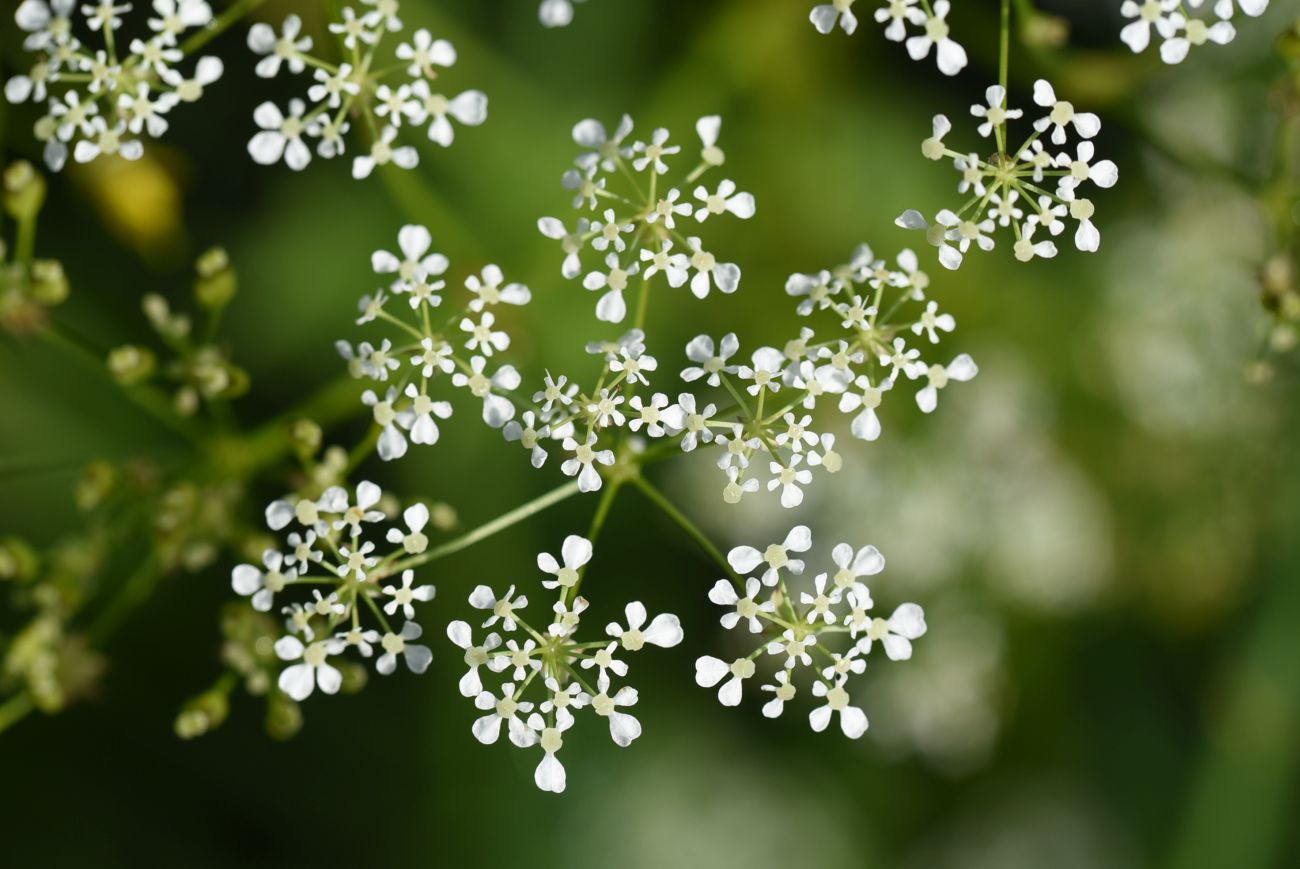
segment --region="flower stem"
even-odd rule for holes
[[[622,484],[622,480],[614,480],[609,482],[603,492],[592,519],[586,538],[594,545],[598,538],[617,494]],[[568,599],[570,603],[576,599],[590,561],[579,569],[578,578],[569,592]]]
[[[402,570],[423,565],[454,554],[533,516],[579,492],[578,484],[575,479],[460,536],[420,554],[398,561],[391,570],[395,573]]]
[[[210,24],[181,43],[179,49],[186,57],[197,51],[263,3],[266,0],[239,0],[214,19]]]
[[[1000,27],[999,83],[1004,90],[1007,88],[1009,73],[1010,14],[1010,0],[1001,0]]]
[[[661,492],[640,475],[631,479],[632,484],[641,490],[644,495],[671,519],[711,558],[722,568],[730,580],[739,588],[743,588],[743,581],[734,571],[723,555],[701,530],[687,517]]]

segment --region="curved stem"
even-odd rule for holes
[[[391,569],[394,573],[410,568],[417,567],[448,556],[467,548],[536,514],[578,493],[578,484],[575,479],[460,536],[420,554],[396,562]]]
[[[637,476],[630,482],[641,490],[644,495],[680,527],[711,558],[719,565],[737,588],[743,588],[744,583],[731,567],[722,553],[702,531],[671,502],[663,493],[642,477]]]

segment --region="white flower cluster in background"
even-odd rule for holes
[[[964,47],[951,38],[947,20],[951,7],[949,0],[886,0],[874,12],[874,21],[885,26],[885,37],[894,42],[904,43],[909,56],[914,60],[924,60],[933,51],[938,68],[946,75],[953,76],[960,72],[969,62]],[[858,20],[852,8],[857,0],[832,0],[832,2],[813,6],[809,19],[820,33],[830,34],[837,26],[849,35],[857,30]]]
[[[571,23],[575,12],[575,4],[586,0],[542,0],[538,12],[541,23],[547,27],[564,27]]]
[[[385,552],[378,550],[371,529],[389,518],[381,508],[382,490],[371,481],[358,484],[353,501],[342,487],[330,487],[315,499],[278,500],[266,509],[266,522],[274,532],[293,526],[282,548],[266,549],[261,566],[241,563],[232,570],[232,587],[238,594],[250,597],[254,609],[269,613],[283,597],[300,590],[304,599],[282,607],[287,633],[274,644],[275,655],[287,663],[278,680],[279,688],[295,701],[303,701],[317,689],[326,694],[336,694],[344,682],[340,668],[330,661],[352,650],[365,659],[375,658],[376,671],[387,676],[397,668],[399,658],[412,673],[424,673],[432,658],[429,648],[415,643],[422,631],[414,620],[414,604],[434,598],[433,585],[415,585],[413,571],[402,567],[401,558],[423,554],[429,543],[423,532],[430,519],[427,506],[417,503],[404,510],[401,523],[387,529]]]
[[[312,54],[313,39],[302,33],[302,20],[289,14],[278,33],[268,24],[256,24],[249,30],[248,47],[259,56],[257,75],[272,79],[284,69],[297,76],[310,69],[312,82],[304,99],[291,99],[286,113],[271,101],[261,103],[253,115],[260,130],[249,142],[248,151],[256,162],[270,166],[282,160],[293,170],[303,170],[311,161],[313,139],[317,156],[328,159],[343,155],[352,117],[362,119],[370,146],[352,159],[352,176],[359,179],[369,176],[376,166],[392,164],[408,170],[419,164],[416,147],[397,143],[404,129],[423,128],[429,140],[445,147],[451,145],[455,135],[454,122],[475,127],[487,118],[487,97],[479,90],[468,90],[451,97],[438,90],[439,72],[454,65],[457,55],[452,44],[421,28],[406,38],[397,0],[362,0],[361,12],[344,5],[338,21],[329,23],[329,31],[337,38],[341,55],[337,65]],[[381,53],[387,37],[399,41],[393,51]]]
[[[1059,99],[1050,83],[1041,79],[1035,82],[1032,99],[1042,115],[1033,121],[1031,133],[1019,147],[1012,147],[1008,121],[1023,118],[1024,110],[1009,108],[1005,89],[997,84],[986,89],[986,103],[973,105],[970,112],[979,122],[977,134],[996,143],[997,152],[986,159],[976,150],[964,153],[951,149],[944,140],[953,127],[945,115],[934,116],[932,135],[921,144],[922,154],[933,161],[949,160],[960,176],[957,193],[970,197],[956,210],[942,209],[932,225],[919,211],[909,209],[895,221],[900,227],[924,231],[944,267],[956,270],[972,247],[987,251],[994,249],[994,234],[1009,227],[1015,239],[1013,250],[1018,261],[1057,255],[1054,238],[1067,231],[1067,220],[1074,221],[1073,243],[1080,251],[1095,252],[1100,245],[1100,234],[1092,220],[1095,209],[1091,200],[1082,195],[1088,184],[1110,189],[1119,179],[1115,162],[1097,159],[1093,140],[1102,126],[1097,114],[1077,111],[1070,102]],[[1072,136],[1078,140],[1073,149],[1066,146]]]
[[[463,282],[470,300],[447,317],[433,315],[442,302],[449,262],[445,256],[431,250],[432,238],[425,226],[406,225],[398,233],[398,252],[376,251],[372,256],[373,271],[390,279],[388,286],[360,299],[358,325],[382,321],[398,330],[398,345],[387,337],[375,343],[364,341],[355,346],[343,340],[335,344],[354,377],[372,380],[377,386],[363,394],[363,402],[370,407],[379,430],[378,455],[386,461],[403,457],[410,443],[432,445],[440,436],[437,420],[450,418],[453,406],[446,400],[435,400],[430,394],[437,381],[449,382],[452,387],[463,388],[482,401],[482,419],[493,428],[500,428],[515,416],[516,408],[507,395],[520,385],[520,376],[511,365],[497,365],[496,355],[510,347],[510,338],[497,321],[497,311],[526,304],[532,299],[528,286],[507,282],[496,265],[485,266],[481,274],[468,276]],[[398,307],[400,318],[388,308]]]
[[[1267,10],[1270,0],[1139,0],[1124,0],[1120,9],[1122,16],[1131,20],[1121,31],[1120,38],[1135,53],[1144,51],[1151,44],[1153,33],[1160,39],[1160,57],[1166,64],[1177,64],[1184,60],[1192,49],[1210,42],[1224,46],[1234,38],[1237,32],[1231,22],[1237,6],[1248,16],[1258,17]],[[1197,15],[1190,10],[1201,10],[1203,6],[1209,14]]]
[[[143,137],[162,137],[169,127],[167,114],[179,104],[196,102],[224,70],[217,57],[203,56],[186,72],[181,69],[188,59],[181,37],[189,31],[212,23],[212,11],[205,0],[153,0],[151,13],[129,38],[121,31],[133,4],[107,1],[77,6],[74,0],[22,0],[13,15],[20,30],[27,34],[22,45],[39,58],[28,72],[7,80],[4,93],[9,101],[46,103],[47,113],[36,122],[34,134],[44,145],[44,160],[53,172],[62,169],[70,153],[76,162],[87,163],[102,155],[117,155],[133,161],[143,155]]]
[[[566,280],[581,277],[585,289],[601,294],[595,310],[599,320],[620,324],[628,314],[625,293],[636,280],[647,282],[660,273],[671,288],[687,286],[694,297],[705,298],[713,288],[725,294],[736,291],[741,271],[735,264],[719,261],[694,233],[711,217],[727,214],[746,220],[756,212],[753,195],[739,191],[733,180],[723,179],[713,188],[694,184],[707,170],[722,166],[726,157],[717,144],[722,120],[717,115],[700,118],[695,127],[702,143],[698,165],[676,185],[671,186],[662,178],[670,171],[667,162],[681,152],[682,146],[670,143],[670,132],[663,127],[654,130],[649,141],[630,140],[633,120],[625,114],[612,135],[599,120],[586,119],[573,128],[574,141],[586,150],[563,176],[563,185],[574,192],[573,207],[594,212],[594,218],[580,217],[570,229],[553,216],[539,219],[539,231],[560,243],[565,255],[561,271]],[[585,268],[580,254],[590,245],[600,262],[596,269]]]
[[[724,706],[738,706],[742,699],[744,682],[758,674],[758,659],[767,654],[778,664],[773,678],[761,688],[772,696],[763,707],[764,716],[776,719],[799,691],[798,680],[806,673],[811,682],[811,694],[821,703],[808,714],[812,730],[825,731],[836,713],[843,734],[856,739],[866,731],[869,721],[861,708],[853,705],[847,687],[849,678],[864,673],[871,650],[878,645],[891,661],[909,660],[912,642],[926,633],[924,614],[920,606],[904,602],[887,619],[873,614],[874,601],[863,578],[881,573],[885,559],[873,545],[856,549],[844,542],[831,551],[835,572],[823,572],[793,588],[796,578],[804,578],[806,564],[799,556],[811,550],[812,536],[808,526],[795,526],[781,543],[772,543],[762,550],[749,546],[735,547],[726,558],[743,583],[720,578],[709,593],[710,600],[726,609],[720,621],[725,629],[751,634],[754,650],[729,662],[707,654],[696,661],[696,682],[704,688],[718,688],[718,698]]]
[[[497,743],[504,725],[509,741],[520,748],[541,747],[543,756],[534,773],[538,788],[557,793],[566,789],[566,772],[557,755],[577,713],[585,709],[607,720],[612,741],[625,748],[641,735],[640,721],[626,710],[638,702],[638,691],[630,686],[613,687],[629,673],[625,653],[640,651],[647,645],[669,648],[680,643],[684,634],[676,615],[660,614],[651,619],[642,603],[632,601],[624,609],[625,623],[611,622],[605,627],[605,638],[586,640],[577,637],[588,601],[577,594],[582,572],[594,554],[590,540],[572,534],[565,539],[559,559],[547,553],[538,554],[537,565],[548,577],[541,587],[557,590],[557,599],[549,613],[550,625],[528,623],[521,614],[529,601],[511,585],[501,597],[482,584],[469,595],[469,604],[487,614],[480,627],[490,631],[476,644],[473,627],[461,620],[448,624],[448,638],[463,651],[468,670],[459,682],[459,691],[484,713],[472,726],[474,737],[484,744]],[[498,683],[491,689],[484,686],[484,675]]]

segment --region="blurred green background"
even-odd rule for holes
[[[601,616],[634,595],[682,615],[687,641],[634,663],[644,737],[625,751],[585,719],[565,742],[570,789],[559,799],[532,786],[535,752],[479,745],[468,732],[476,711],[454,691],[461,657],[442,636],[475,584],[535,586],[534,554],[587,527],[595,499],[583,496],[424,571],[439,597],[421,613],[436,661],[425,677],[375,678],[360,695],[307,701],[305,729],[288,744],[264,736],[261,704],[237,693],[230,721],[203,739],[182,743],[171,730],[177,708],[217,674],[217,610],[229,599],[230,553],[205,572],[169,576],[106,647],[110,666],[96,695],[54,718],[36,714],[1,736],[3,863],[10,866],[532,865],[536,866],[1263,867],[1300,866],[1300,643],[1300,477],[1294,361],[1284,359],[1272,384],[1246,383],[1263,327],[1255,277],[1272,231],[1260,204],[1215,165],[1263,178],[1271,162],[1273,39],[1297,10],[1279,1],[1263,20],[1238,19],[1239,39],[1170,69],[1119,44],[1118,0],[1042,3],[1075,25],[1067,51],[1012,49],[1012,103],[1027,105],[1033,79],[1046,71],[1076,105],[1103,115],[1099,151],[1120,163],[1120,186],[1096,198],[1102,251],[1019,265],[1006,245],[948,275],[924,252],[934,295],[960,324],[947,348],[972,352],[983,370],[924,420],[907,399],[886,404],[881,442],[844,441],[845,473],[818,481],[798,515],[765,501],[725,510],[708,460],[666,463],[655,477],[724,547],[779,539],[795,520],[812,525],[821,559],[838,540],[877,544],[890,563],[871,588],[880,607],[911,599],[926,607],[930,628],[911,663],[870,669],[861,698],[872,727],[860,744],[808,730],[804,702],[773,723],[751,701],[732,711],[692,683],[693,658],[725,645],[706,595],[716,570],[635,491],[619,495],[584,590]],[[94,165],[52,177],[37,252],[64,261],[74,294],[53,316],[104,346],[151,339],[138,302],[149,291],[187,305],[192,259],[213,243],[227,246],[242,282],[224,332],[254,386],[235,406],[241,423],[265,421],[342,371],[331,342],[367,337],[352,325],[356,298],[374,288],[368,260],[406,221],[426,222],[458,279],[492,261],[533,289],[534,301],[510,322],[520,369],[587,371],[582,342],[614,334],[592,318],[593,296],[559,277],[559,252],[534,227],[540,215],[572,216],[558,178],[575,153],[568,131],[578,119],[632,113],[642,134],[662,124],[689,142],[696,116],[722,113],[726,174],[758,198],[756,218],[717,225],[714,246],[745,271],[739,294],[696,301],[683,292],[655,296],[648,347],[673,372],[691,335],[738,330],[744,347],[782,339],[800,326],[782,289],[786,274],[835,265],[862,239],[884,255],[922,241],[891,224],[907,206],[932,212],[955,201],[953,173],[918,153],[936,111],[955,118],[954,142],[975,143],[960,119],[996,75],[996,3],[965,0],[951,18],[972,65],[954,81],[884,40],[866,14],[858,35],[821,37],[806,20],[811,0],[589,0],[566,30],[541,29],[534,0],[407,0],[405,18],[455,42],[461,58],[446,83],[489,93],[489,120],[445,150],[423,149],[419,183],[351,180],[346,160],[315,161],[304,174],[255,166],[244,151],[257,101],[290,96],[304,79],[256,80],[241,30],[214,42],[227,73],[197,107],[181,107],[145,169]],[[45,547],[80,523],[71,490],[85,462],[147,457],[166,470],[184,458],[185,444],[125,401],[94,366],[47,343],[4,336],[0,343],[0,530]],[[554,464],[537,473],[461,402],[440,443],[389,467],[372,459],[359,472],[406,497],[449,502],[469,528],[559,484]],[[4,161],[34,154],[30,107],[2,107]],[[258,15],[276,21],[296,10],[320,27],[312,2],[269,2]],[[17,34],[6,17],[0,35],[5,76],[21,66]],[[349,446],[365,429],[360,413],[326,440]],[[272,483],[252,495],[261,504],[282,490]]]

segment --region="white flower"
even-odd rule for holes
[[[521,377],[513,366],[503,364],[490,378],[485,374],[486,358],[477,355],[470,358],[471,373],[467,374],[458,371],[452,375],[453,386],[468,388],[472,394],[483,399],[483,419],[491,427],[500,428],[515,415],[515,406],[503,396],[496,394],[491,390],[512,391],[520,385]]]
[[[996,128],[1004,126],[1007,120],[1023,118],[1023,109],[1007,109],[1007,92],[1001,85],[992,85],[986,89],[986,105],[975,104],[971,108],[971,115],[985,120],[977,129],[979,135],[986,138],[990,136]]]
[[[887,22],[884,34],[887,39],[896,42],[903,42],[906,37],[908,23],[917,26],[924,25],[926,21],[926,14],[916,6],[919,0],[887,0],[887,5],[877,9],[874,14],[874,19],[879,23],[883,24]]]
[[[564,27],[571,23],[574,12],[574,2],[582,2],[582,0],[542,0],[539,9],[539,19],[543,26],[550,27]],[[563,772],[561,767],[560,791],[563,789]],[[542,786],[539,779],[538,785]]]
[[[672,240],[664,239],[659,251],[654,251],[648,248],[641,248],[640,253],[641,262],[648,263],[642,274],[643,280],[648,280],[661,271],[665,274],[670,286],[679,287],[685,283],[688,277],[689,260],[684,253],[670,253],[673,245]]]
[[[481,666],[488,665],[491,669],[491,662],[504,660],[504,658],[493,658],[488,654],[502,643],[500,636],[495,633],[489,633],[481,646],[474,646],[472,639],[472,630],[466,622],[457,620],[450,623],[447,630],[448,637],[453,643],[465,651],[464,662],[469,669],[460,680],[458,688],[462,696],[473,697],[482,692],[482,682],[478,671]]]
[[[815,697],[825,698],[826,704],[809,712],[810,725],[814,731],[821,732],[826,729],[834,712],[839,712],[841,731],[850,738],[857,739],[865,732],[868,726],[867,717],[861,708],[849,705],[849,695],[843,686],[848,677],[842,675],[833,686],[819,680],[813,684],[812,692]]]
[[[629,429],[633,432],[638,432],[644,426],[647,434],[652,437],[661,437],[681,431],[684,426],[684,414],[679,406],[669,404],[668,396],[662,393],[654,393],[647,402],[639,395],[634,395],[627,405],[636,415],[629,424]]]
[[[544,752],[544,757],[535,770],[534,777],[535,783],[539,789],[554,793],[562,793],[566,786],[566,776],[565,769],[556,756],[563,744],[562,734],[572,726],[574,720],[572,714],[565,710],[561,710],[561,714],[557,714],[553,725],[547,726],[543,718],[535,713],[529,718],[529,726],[540,735],[538,741]]]
[[[710,194],[704,185],[697,186],[694,191],[694,197],[703,204],[695,212],[695,219],[701,223],[705,221],[709,215],[718,215],[724,213],[730,213],[742,219],[752,218],[755,212],[755,200],[751,193],[737,192],[737,185],[729,179],[724,179],[719,183],[716,193]]]
[[[444,147],[450,146],[456,135],[450,118],[467,126],[480,126],[487,118],[487,96],[480,90],[466,91],[452,98],[431,91],[427,82],[421,79],[412,86],[412,92],[422,103],[423,113],[431,120],[426,134],[430,140]]]
[[[732,582],[726,579],[719,579],[711,589],[708,596],[710,601],[718,605],[733,607],[733,611],[726,613],[721,617],[720,622],[725,629],[731,630],[743,619],[747,620],[750,633],[759,633],[764,629],[759,615],[765,613],[770,615],[775,613],[775,604],[771,599],[759,602],[755,599],[764,586],[757,577],[749,577],[745,582],[745,596],[741,598]]]
[[[422,628],[414,621],[406,621],[400,633],[385,632],[379,643],[385,652],[376,660],[376,670],[383,675],[391,674],[395,670],[398,656],[401,655],[411,673],[421,674],[426,670],[432,659],[432,652],[427,646],[411,643],[422,635]]]
[[[727,294],[733,293],[737,289],[741,274],[739,267],[735,264],[718,262],[713,254],[703,249],[701,239],[690,235],[686,240],[690,254],[689,265],[697,271],[689,283],[692,294],[702,299],[708,295],[712,285],[716,284],[720,292]]]
[[[722,166],[725,161],[725,154],[717,145],[720,134],[721,117],[717,115],[701,116],[696,123],[696,130],[702,144],[701,160],[709,166]]]
[[[411,77],[422,76],[434,79],[437,75],[434,66],[449,67],[455,63],[457,55],[453,45],[445,39],[434,40],[428,29],[422,28],[414,33],[412,41],[399,44],[395,50],[395,55],[398,59],[410,63],[406,70]]]
[[[1035,121],[1033,126],[1037,131],[1044,132],[1051,128],[1051,141],[1058,145],[1065,143],[1067,136],[1067,127],[1072,126],[1077,134],[1084,138],[1093,138],[1100,130],[1100,119],[1096,114],[1076,112],[1072,104],[1063,100],[1058,100],[1051,84],[1044,79],[1035,80],[1033,97],[1036,104],[1049,110],[1048,115]]]
[[[279,552],[273,549],[267,549],[263,556],[264,572],[249,564],[240,564],[233,569],[231,576],[233,590],[242,596],[251,596],[251,602],[254,609],[260,612],[268,612],[272,608],[274,595],[283,590],[286,584],[298,577],[299,571],[288,566],[286,558]]]
[[[760,347],[751,355],[752,366],[740,366],[737,373],[741,379],[753,381],[745,388],[750,395],[756,396],[765,389],[774,392],[780,389],[780,375],[785,365],[785,356],[774,347]]]
[[[615,462],[613,451],[607,449],[598,451],[593,448],[597,441],[597,435],[590,431],[581,444],[572,437],[566,437],[561,444],[563,449],[575,455],[561,464],[561,471],[567,476],[577,476],[579,490],[583,492],[597,491],[601,488],[602,478],[593,465],[598,464],[609,466]]]
[[[800,603],[808,608],[805,618],[809,624],[815,624],[819,618],[827,624],[835,624],[838,618],[832,608],[841,602],[843,592],[836,584],[828,593],[826,587],[828,578],[827,574],[823,573],[817,575],[814,579],[814,587],[816,594],[811,594],[805,591],[800,593]]]
[[[633,148],[624,148],[621,143],[632,132],[633,122],[629,115],[624,114],[612,137],[608,135],[603,124],[595,119],[586,119],[573,126],[572,135],[575,144],[592,150],[578,158],[579,165],[590,165],[594,171],[597,165],[607,172],[615,171],[618,160],[630,157],[633,152]]]
[[[329,32],[343,37],[342,41],[345,48],[357,50],[361,49],[362,45],[372,45],[378,42],[380,34],[371,28],[367,20],[369,16],[359,17],[351,7],[344,7],[341,11],[341,21],[328,23]]]
[[[445,256],[436,252],[428,253],[433,241],[428,229],[422,226],[407,224],[399,230],[398,239],[401,258],[387,251],[375,251],[371,258],[372,269],[379,274],[397,274],[392,286],[395,291],[401,286],[425,280],[430,277],[443,274],[449,266],[449,262]]]
[[[877,641],[881,642],[888,658],[893,661],[909,660],[912,653],[911,641],[923,636],[926,632],[923,609],[915,604],[906,603],[899,606],[888,619],[875,618],[867,629],[865,636],[858,641],[858,648],[865,654],[870,652],[873,642]]]
[[[735,373],[737,367],[726,365],[727,361],[739,350],[739,343],[735,332],[730,332],[723,336],[715,351],[714,339],[706,335],[697,336],[689,342],[685,350],[687,358],[697,364],[681,370],[681,379],[687,382],[692,382],[701,378],[706,378],[706,383],[714,387],[720,386],[720,374],[725,373]]]
[[[377,139],[372,142],[370,154],[354,158],[352,172],[354,179],[363,179],[369,176],[375,167],[392,163],[403,169],[413,169],[418,163],[418,153],[413,147],[405,146],[393,148],[392,144],[397,135],[397,129],[391,126],[385,126]]]
[[[769,718],[777,718],[783,713],[785,703],[793,699],[796,694],[796,688],[790,680],[790,670],[781,670],[776,673],[774,685],[762,685],[760,690],[772,692],[775,696],[762,707],[762,714]]]
[[[509,739],[517,746],[523,748],[532,747],[538,737],[519,715],[531,711],[534,705],[530,702],[518,700],[514,683],[504,683],[500,698],[487,691],[480,692],[475,699],[475,706],[481,710],[492,710],[490,713],[477,719],[472,726],[473,735],[483,744],[493,744],[499,739],[502,722],[507,724]]]
[[[1023,230],[1021,239],[1016,242],[1013,249],[1016,259],[1025,263],[1036,257],[1050,258],[1056,256],[1057,252],[1055,244],[1050,239],[1039,242],[1033,242],[1033,236],[1038,224],[1027,222]]]
[[[834,584],[839,589],[849,589],[858,585],[859,578],[878,574],[884,569],[885,563],[884,557],[875,546],[865,546],[855,551],[849,543],[841,543],[836,545],[832,552],[832,559],[838,569],[833,578]]]
[[[504,276],[500,268],[492,263],[483,268],[481,275],[469,275],[463,285],[476,296],[469,304],[470,310],[478,312],[487,307],[502,304],[521,306],[527,304],[531,299],[531,293],[528,287],[519,283],[510,283],[503,286]]]
[[[947,332],[951,332],[956,328],[955,319],[949,314],[939,314],[937,302],[931,300],[917,322],[911,326],[911,331],[916,335],[927,334],[931,343],[938,343],[939,339],[936,330]]]
[[[925,34],[906,39],[906,49],[913,60],[921,60],[929,54],[931,46],[935,46],[936,59],[939,70],[949,76],[955,75],[967,65],[967,56],[963,47],[950,38],[946,18],[950,10],[950,0],[937,0],[933,4],[933,13],[927,16],[924,26]]]
[[[522,595],[514,598],[515,586],[511,585],[503,596],[499,600],[487,585],[478,585],[469,596],[469,602],[474,608],[491,611],[491,615],[483,622],[482,627],[487,628],[501,620],[504,632],[513,632],[517,627],[514,610],[524,608],[527,604],[527,598]]]
[[[341,104],[344,93],[352,97],[360,92],[360,84],[353,76],[353,68],[351,64],[343,63],[334,72],[318,68],[313,70],[313,78],[317,83],[309,87],[307,95],[313,103],[325,103],[330,109],[337,109]]]
[[[830,34],[838,23],[845,34],[851,35],[856,29],[858,20],[852,11],[852,6],[855,0],[832,0],[832,2],[815,6],[811,10],[809,17],[815,28],[822,34]]]
[[[680,442],[683,452],[691,452],[701,443],[710,443],[714,438],[714,433],[708,424],[718,409],[711,402],[702,409],[697,410],[695,395],[681,392],[678,396],[678,405],[682,414],[681,427],[685,430]]]
[[[503,351],[509,348],[510,340],[508,333],[494,330],[495,316],[492,312],[486,311],[481,314],[478,324],[467,317],[461,320],[459,328],[470,336],[464,345],[466,349],[473,351],[477,350],[487,357],[491,357],[495,351]]]
[[[562,564],[548,553],[540,553],[537,557],[537,565],[540,570],[555,577],[555,579],[543,581],[542,586],[548,589],[570,589],[577,583],[581,569],[590,561],[593,555],[592,543],[587,539],[577,535],[569,535],[564,540],[561,551]]]
[[[675,215],[690,216],[692,209],[689,203],[676,201],[681,197],[681,191],[675,187],[668,191],[666,196],[658,200],[645,217],[646,224],[653,224],[662,221],[663,226],[670,230],[676,228]]]
[[[937,248],[940,261],[944,267],[953,270],[959,268],[963,259],[962,252],[947,242],[954,239],[954,229],[961,222],[952,211],[946,209],[939,212],[934,225],[930,224],[918,210],[908,209],[894,221],[901,228],[925,231],[927,242]]]
[[[400,608],[407,620],[414,618],[413,601],[426,602],[434,598],[437,589],[432,585],[425,585],[413,588],[414,570],[405,570],[402,574],[402,583],[400,587],[387,586],[382,590],[385,595],[393,598],[384,605],[384,612],[389,615],[394,615]]]
[[[620,688],[612,698],[608,694],[610,683],[607,675],[603,670],[599,676],[597,685],[598,693],[591,698],[591,708],[599,715],[609,720],[611,738],[619,747],[628,747],[641,733],[641,726],[637,718],[627,713],[620,712],[619,708],[635,705],[638,699],[638,692],[628,685]]]
[[[738,658],[729,665],[725,662],[713,656],[702,656],[696,660],[696,683],[702,687],[712,688],[730,674],[730,678],[719,689],[717,697],[723,706],[738,706],[742,698],[743,682],[754,675],[756,668],[752,658]]]
[[[812,542],[810,529],[804,525],[797,525],[792,528],[782,543],[770,545],[762,552],[752,546],[744,545],[733,548],[728,554],[727,559],[732,568],[742,575],[749,573],[761,564],[766,564],[767,568],[762,576],[763,585],[776,586],[780,570],[786,570],[795,575],[803,574],[804,562],[799,559],[791,558],[789,554],[806,552],[811,548]]]
[[[317,131],[314,121],[304,121],[305,104],[300,100],[294,99],[289,102],[290,113],[286,118],[274,103],[267,101],[259,105],[254,113],[254,122],[262,129],[248,142],[248,152],[255,162],[264,165],[271,165],[283,158],[287,166],[294,171],[302,171],[311,161],[311,150],[302,139],[303,135],[315,135]]]
[[[560,241],[562,249],[566,255],[561,267],[561,273],[564,278],[571,279],[581,273],[581,261],[580,254],[589,228],[596,231],[596,224],[592,224],[587,218],[578,218],[573,232],[568,232],[561,220],[551,217],[543,217],[538,220],[539,231],[546,237]],[[609,244],[604,235],[600,235],[591,242],[594,249],[603,250]],[[619,240],[615,249],[622,251],[626,246]],[[615,223],[614,227],[616,236],[619,228]],[[628,225],[627,230],[621,231],[630,231],[632,226]]]
[[[278,38],[271,26],[263,23],[256,23],[250,28],[247,41],[249,47],[254,53],[266,56],[256,64],[255,73],[264,78],[274,78],[278,73],[282,63],[286,63],[291,73],[298,74],[305,70],[304,54],[312,49],[312,39],[308,36],[299,37],[302,27],[302,20],[296,15],[290,14],[283,22],[281,34]]]
[[[550,434],[549,426],[542,424],[539,429],[536,415],[532,410],[523,412],[521,418],[522,422],[513,420],[507,422],[502,430],[504,439],[508,442],[520,442],[522,446],[530,451],[530,462],[534,468],[541,468],[548,454],[541,441]]]
[[[637,273],[639,266],[636,262],[629,264],[626,269],[621,267],[618,255],[612,251],[606,256],[605,263],[607,268],[606,272],[593,271],[587,274],[583,282],[584,288],[590,291],[606,290],[597,303],[596,314],[598,319],[605,322],[620,323],[626,315],[626,304],[623,294],[629,283],[629,278]]]
[[[286,662],[300,661],[282,671],[278,679],[278,687],[292,699],[300,702],[306,699],[316,687],[326,694],[336,694],[342,683],[342,673],[327,661],[328,657],[342,652],[342,644],[332,639],[315,642],[305,645],[297,637],[290,635],[281,637],[274,645],[274,651],[279,659]]]
[[[668,168],[661,158],[679,153],[681,146],[670,146],[666,144],[670,134],[666,128],[658,128],[653,133],[650,143],[637,142],[634,146],[634,151],[643,155],[632,160],[634,170],[638,172],[644,171],[648,168],[652,168],[654,173],[660,175],[665,174]]]
[[[127,129],[125,122],[119,121],[111,128],[102,116],[95,116],[88,122],[91,129],[90,138],[81,140],[76,143],[73,153],[74,159],[80,163],[87,163],[102,155],[112,156],[116,154],[127,160],[138,160],[143,154],[143,144],[138,140],[125,140]]]
[[[896,382],[900,371],[910,379],[915,379],[925,372],[925,364],[919,360],[920,351],[914,348],[907,348],[905,341],[902,337],[896,337],[892,344],[892,352],[888,353],[882,351],[878,353],[878,360],[882,366],[893,366],[888,379]]]
[[[404,24],[398,16],[399,6],[399,0],[360,0],[363,4],[376,7],[362,16],[367,27],[376,28],[382,23],[391,32],[399,32]]]
[[[666,613],[656,615],[642,631],[649,617],[643,603],[635,601],[626,605],[625,612],[628,627],[624,628],[614,621],[606,625],[606,633],[610,636],[616,638],[623,649],[634,652],[641,650],[646,643],[664,648],[674,647],[680,643],[684,636],[678,616]]]
[[[949,381],[965,382],[975,378],[979,369],[968,354],[960,354],[946,367],[932,364],[927,371],[928,383],[916,395],[916,401],[919,408],[926,413],[932,412],[937,404],[938,392],[947,386]]]

